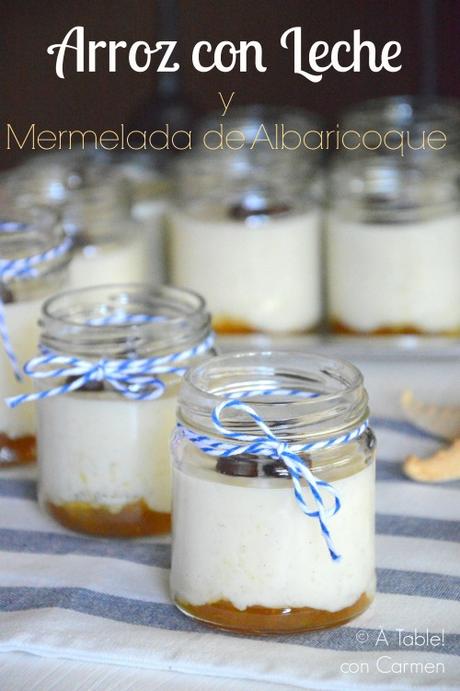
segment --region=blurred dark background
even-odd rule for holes
[[[47,45],[61,42],[69,29],[76,25],[84,25],[87,40],[144,40],[151,44],[174,31],[167,27],[177,6],[177,28],[182,68],[179,75],[183,96],[197,114],[218,107],[217,91],[237,91],[233,104],[258,102],[302,106],[323,114],[326,123],[334,127],[339,112],[350,104],[366,98],[394,94],[435,94],[460,97],[459,63],[460,27],[460,1],[454,0],[237,0],[148,0],[0,0],[1,54],[0,72],[1,86],[0,114],[3,139],[5,122],[10,122],[20,133],[34,121],[40,127],[54,130],[71,128],[100,130],[119,127],[120,123],[148,126],[159,78],[154,68],[142,74],[133,72],[125,60],[121,60],[117,73],[108,73],[106,61],[92,74],[70,73],[64,81],[55,77],[55,58],[46,54]],[[302,25],[304,46],[316,40],[351,40],[353,29],[360,28],[362,38],[374,41],[378,47],[390,40],[401,41],[403,69],[397,73],[372,73],[366,69],[360,73],[328,71],[318,85],[293,74],[292,53],[280,48],[279,39],[284,30],[295,25]],[[267,72],[197,73],[191,65],[190,57],[193,44],[202,39],[214,43],[224,40],[259,40],[263,45]],[[3,141],[0,166],[6,167],[16,162],[22,152],[6,152]]]

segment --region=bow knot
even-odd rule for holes
[[[267,446],[271,446],[273,450],[274,454],[278,459],[283,460],[284,455],[285,456],[289,449],[287,442],[278,440],[269,441],[267,438]]]
[[[7,398],[6,403],[12,409],[22,404],[72,392],[83,388],[90,382],[107,382],[118,392],[127,398],[134,400],[153,400],[161,396],[167,387],[161,375],[182,376],[188,368],[177,364],[205,353],[213,346],[214,335],[210,334],[204,341],[186,350],[166,355],[140,359],[136,358],[112,360],[104,358],[96,362],[92,362],[75,357],[57,354],[44,348],[43,355],[34,358],[25,364],[24,371],[30,377],[36,379],[65,379],[64,383],[54,388],[30,394]],[[51,366],[57,366],[54,370]]]
[[[92,371],[92,376],[93,380],[101,382],[106,379],[110,378],[110,374],[108,373],[107,368],[108,360],[102,360],[98,362]]]

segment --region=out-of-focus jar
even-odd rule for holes
[[[35,354],[38,341],[38,318],[43,300],[66,283],[71,252],[70,244],[52,211],[42,208],[32,207],[27,210],[2,204],[0,208],[0,305],[7,339],[17,360],[18,371],[23,363]],[[35,409],[34,405],[10,410],[2,400],[7,397],[19,395],[28,391],[28,383],[18,379],[13,364],[7,353],[8,346],[0,342],[0,450],[0,468],[35,460]],[[28,258],[38,256],[48,252],[50,257],[34,264],[32,271],[21,272],[21,267]],[[18,272],[11,272],[11,262],[17,263]],[[62,246],[63,251],[53,256],[53,250]]]
[[[150,279],[157,283],[161,283],[166,279],[165,248],[166,217],[169,206],[170,186],[164,167],[156,158],[139,151],[136,155],[122,156],[114,159],[117,172],[127,183],[129,187],[132,218],[143,226],[148,260]]]
[[[36,205],[45,205],[56,210],[60,209],[66,202],[73,190],[77,189],[81,186],[83,177],[82,152],[77,150],[64,150],[59,152],[37,153],[32,156],[3,176],[1,191],[14,198],[17,204],[26,208]]]
[[[62,210],[63,223],[66,230],[75,240],[75,251],[70,270],[70,285],[75,288],[117,282],[156,281],[150,270],[143,227],[130,217],[129,194],[123,182],[113,173],[101,180],[92,179],[71,194]]]
[[[114,281],[147,281],[158,284],[163,281],[165,273],[164,243],[165,181],[156,168],[138,164],[131,157],[111,156],[107,152],[74,150],[39,155],[29,160],[3,177],[0,193],[0,197],[10,197],[26,208],[32,204],[46,204],[52,206],[62,217],[66,228],[76,239],[75,260],[72,265],[71,280],[73,287],[96,285]]]
[[[338,332],[381,334],[419,333],[424,334],[457,334],[460,330],[460,273],[457,266],[460,253],[460,220],[458,172],[455,162],[444,161],[443,165],[402,161],[388,157],[357,160],[343,159],[336,165],[331,177],[327,240],[328,247],[327,258],[328,308],[332,328]]]
[[[179,395],[178,424],[172,440],[173,464],[173,535],[171,581],[171,594],[177,606],[189,616],[222,628],[249,633],[268,633],[301,631],[341,624],[362,612],[373,599],[375,588],[374,535],[375,438],[367,426],[368,404],[361,373],[349,363],[306,354],[272,352],[219,356],[187,372]]]
[[[284,150],[302,160],[303,166],[315,170],[320,166],[323,152],[319,144],[318,130],[323,126],[319,115],[299,108],[289,108],[254,104],[243,106],[236,106],[231,103],[224,116],[220,110],[209,113],[198,122],[195,129],[195,142],[202,143],[207,150],[217,151],[222,148],[232,153],[247,154],[254,164],[260,158],[261,163],[270,161],[267,154]]]
[[[180,158],[177,174],[177,193],[170,219],[170,270],[173,283],[195,289],[206,297],[216,330],[223,333],[242,333],[255,332],[286,333],[305,332],[316,328],[321,318],[320,263],[320,225],[321,215],[318,201],[320,185],[317,156],[312,159],[295,151],[275,150],[265,142],[254,148],[246,145],[236,152],[227,149],[212,151],[200,149]],[[226,130],[236,129],[254,137],[263,120],[263,115],[259,120],[246,119],[240,124],[238,118],[223,118]],[[270,120],[265,120],[267,131],[271,132],[272,114]]]
[[[434,99],[425,97],[401,95],[371,99],[352,106],[343,113],[340,119],[340,127],[342,131],[351,130],[358,132],[361,137],[365,134],[365,143],[356,148],[352,137],[347,138],[350,148],[342,148],[340,152],[355,156],[388,154],[415,160],[421,163],[442,158],[447,154],[458,156],[460,152],[460,100],[441,98]],[[432,147],[428,143],[427,138],[431,131]],[[401,132],[404,136],[404,149],[401,148]],[[443,134],[447,143],[443,146]],[[381,141],[385,136],[385,146]]]
[[[126,537],[164,533],[169,531],[171,503],[169,438],[174,426],[177,388],[184,369],[213,353],[209,329],[210,319],[203,300],[195,294],[168,287],[155,288],[141,284],[122,285],[118,284],[65,292],[50,299],[43,306],[41,322],[41,345],[53,354],[70,360],[47,361],[43,368],[59,369],[59,376],[38,380],[40,393],[63,385],[60,395],[45,397],[38,401],[39,502],[57,521],[74,530],[97,535]],[[77,381],[83,370],[88,377],[85,381]]]

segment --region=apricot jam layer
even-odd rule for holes
[[[276,333],[268,330],[255,327],[244,321],[225,316],[214,316],[212,322],[213,329],[216,333],[224,335],[246,335],[262,333]],[[295,335],[303,335],[314,332],[316,330],[316,326],[309,329],[302,330],[286,331],[284,334]],[[283,335],[283,331],[279,333]]]
[[[33,462],[36,460],[36,441],[35,436],[29,435],[12,439],[3,433],[0,433],[0,468],[7,467],[16,466]]]
[[[212,322],[213,328],[217,333],[224,334],[250,334],[257,333],[258,330],[246,322],[242,320],[235,319],[231,317],[222,316],[220,317],[214,317]]]
[[[135,537],[165,534],[169,533],[171,528],[171,514],[153,511],[142,499],[138,501],[128,504],[116,512],[104,506],[95,506],[82,502],[74,502],[58,505],[48,501],[46,507],[52,516],[65,527],[75,531],[98,536],[109,537]]]
[[[457,330],[430,332],[431,331],[424,331],[417,327],[407,324],[400,324],[384,326],[372,330],[360,331],[354,329],[343,322],[333,319],[330,323],[330,327],[333,332],[337,334],[357,336],[388,336],[409,335],[432,336],[441,336],[454,337],[460,335],[460,328]]]
[[[176,604],[182,612],[196,619],[215,627],[236,632],[250,634],[267,634],[292,633],[327,628],[343,624],[359,615],[371,604],[372,600],[367,594],[363,593],[353,605],[338,611],[333,612],[311,608],[294,608],[274,609],[257,606],[252,606],[242,610],[237,609],[228,600],[221,600],[210,604],[195,606],[181,600],[176,600]]]

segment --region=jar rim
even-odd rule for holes
[[[451,121],[451,123],[460,122],[460,99],[446,97],[434,98],[417,95],[402,94],[396,95],[384,96],[368,99],[355,104],[344,110],[342,114],[342,125],[351,126],[355,121],[366,126],[366,118],[373,117],[385,127],[387,122],[389,127],[398,126],[421,127],[439,119],[442,123]]]
[[[313,111],[300,107],[291,107],[284,105],[256,103],[255,104],[231,106],[224,120],[221,111],[215,109],[205,114],[198,122],[198,127],[200,131],[217,125],[229,123],[233,129],[243,130],[248,138],[254,135],[257,129],[261,124],[265,125],[268,129],[273,128],[275,124],[285,123],[292,129],[295,125],[305,131],[312,129],[320,129],[322,125],[322,119],[320,115]]]
[[[337,159],[330,169],[331,174],[345,170],[351,170],[355,175],[363,177],[370,170],[387,170],[419,175],[421,177],[433,176],[441,173],[452,174],[458,171],[458,167],[453,163],[448,163],[444,160],[440,160],[436,161],[432,159],[424,164],[419,160],[412,158],[394,157],[370,153],[361,159],[341,157]]]
[[[396,220],[409,222],[436,217],[440,212],[444,216],[457,213],[460,207],[460,178],[457,166],[453,162],[429,160],[424,162],[413,158],[403,159],[387,156],[370,155],[360,159],[341,157],[329,171],[329,208],[334,211],[338,209],[346,215],[352,212],[362,220],[381,222]]]
[[[313,165],[308,156],[303,157],[293,151],[268,149],[258,151],[247,148],[236,151],[227,150],[209,151],[200,148],[187,152],[174,164],[175,171],[172,195],[176,208],[195,214],[198,207],[205,216],[218,217],[235,207],[244,206],[246,198],[252,194],[258,195],[267,207],[286,207],[289,214],[297,214],[316,209],[323,197],[323,173],[320,166]]]
[[[61,249],[55,256],[51,256],[35,264],[31,273],[12,275],[4,279],[6,283],[27,282],[38,280],[42,277],[63,267],[70,262],[72,255],[72,244],[60,223],[58,215],[55,210],[45,205],[24,206],[8,199],[1,209],[0,228],[0,258],[3,262],[16,261],[25,261],[37,255],[49,254],[54,248]],[[69,246],[64,246],[67,240]]]
[[[350,362],[317,354],[288,351],[254,351],[219,355],[192,368],[185,374],[179,395],[179,417],[184,424],[202,430],[211,431],[211,436],[220,436],[212,423],[211,416],[213,409],[227,397],[238,398],[238,393],[273,429],[277,428],[282,438],[301,438],[307,434],[311,436],[323,436],[331,431],[346,430],[363,422],[368,416],[368,399],[361,372]],[[280,388],[312,390],[316,396],[307,398],[293,395],[257,396],[249,397],[244,393],[262,387],[267,389]],[[254,423],[249,419],[242,420],[241,415],[228,409],[226,413],[226,425],[231,428],[237,423],[240,432],[244,423],[254,431]]]
[[[0,250],[1,258],[25,258],[38,252],[47,250],[58,244],[64,236],[64,231],[58,223],[58,215],[53,209],[45,205],[33,205],[28,207],[12,202],[2,203],[0,223],[0,241],[4,241],[10,248],[6,257],[4,255],[3,246]]]
[[[210,316],[206,309],[205,300],[198,294],[192,291],[165,285],[157,286],[146,283],[114,283],[63,291],[49,298],[43,303],[40,324],[42,328],[42,343],[53,350],[76,352],[90,356],[93,351],[110,351],[113,344],[118,342],[118,349],[122,350],[128,337],[134,333],[141,358],[141,353],[152,348],[161,351],[190,342],[198,342],[208,335],[210,328]],[[161,316],[159,321],[140,323],[127,322],[117,323],[89,323],[93,321],[123,313],[131,315]]]

